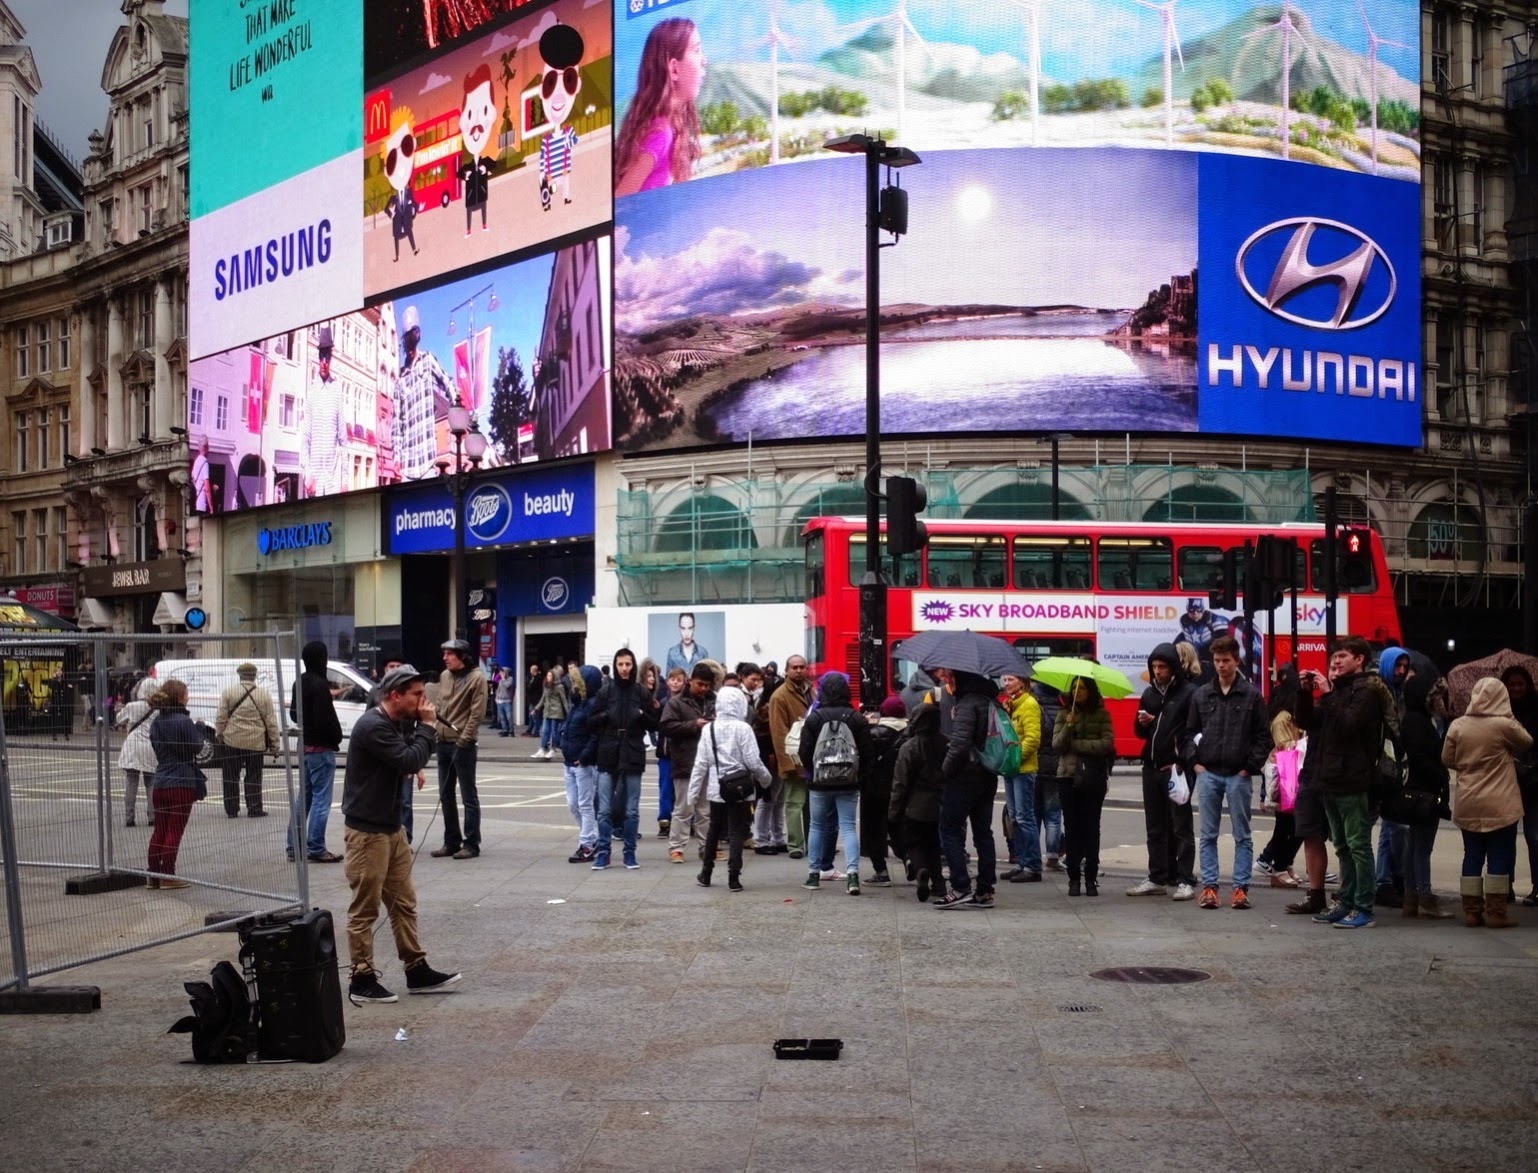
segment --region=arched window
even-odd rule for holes
[[[1190,484],[1173,489],[1145,511],[1143,521],[1166,523],[1199,522],[1241,522],[1247,520],[1247,509],[1242,499],[1231,491],[1214,485]]]
[[[1469,505],[1446,502],[1436,502],[1424,506],[1411,524],[1408,535],[1407,551],[1409,558],[1435,561],[1478,561],[1485,538],[1484,526],[1478,511]]]
[[[822,516],[864,516],[866,511],[866,494],[863,486],[855,484],[839,484],[819,488],[815,496],[808,500],[797,512],[786,538],[786,545],[794,548],[800,545],[802,528],[810,518]]]
[[[656,552],[723,551],[757,547],[757,538],[748,520],[736,506],[718,495],[693,495],[670,514],[658,529],[655,546]]]
[[[969,519],[990,520],[1050,520],[1052,516],[1052,491],[1050,485],[1019,482],[1001,486],[986,493],[966,510],[964,516]],[[1058,495],[1060,520],[1090,520],[1092,515],[1082,502],[1072,495],[1062,490],[1060,485]]]

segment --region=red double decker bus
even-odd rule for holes
[[[1320,525],[1179,524],[928,520],[929,543],[922,553],[886,563],[893,584],[888,594],[889,681],[904,681],[915,667],[902,658],[901,640],[926,629],[968,629],[1002,637],[1015,645],[1029,662],[1051,655],[1088,657],[1121,670],[1140,689],[1147,676],[1146,656],[1160,643],[1191,642],[1206,665],[1206,650],[1217,635],[1235,635],[1252,678],[1263,678],[1272,663],[1325,669],[1324,527]],[[859,679],[859,582],[865,570],[865,519],[819,516],[805,525],[807,654],[814,671],[845,670],[857,690]],[[1242,606],[1229,612],[1211,607],[1208,592],[1221,585],[1226,550],[1243,547],[1263,534],[1296,538],[1296,648],[1289,597],[1277,611],[1275,641],[1271,641],[1266,611],[1255,614],[1252,630],[1246,630]],[[1371,533],[1368,549],[1346,568],[1338,551],[1336,633],[1360,635],[1378,647],[1401,634],[1380,540]],[[1142,746],[1132,729],[1137,695],[1110,704],[1120,755],[1135,756]]]

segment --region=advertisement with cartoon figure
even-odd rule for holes
[[[520,18],[481,25],[475,38],[455,43],[396,76],[369,79],[364,98],[363,229],[364,294],[367,301],[609,222],[612,216],[612,33],[607,8],[590,0],[562,0]]]

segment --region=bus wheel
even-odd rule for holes
[[[440,206],[445,209],[450,205],[451,199],[448,192],[442,192],[440,199]]]

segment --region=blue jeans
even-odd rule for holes
[[[303,792],[296,802],[296,815],[299,822],[306,826],[306,850],[308,855],[315,856],[326,852],[326,837],[327,823],[332,803],[336,769],[336,753],[330,751],[317,753],[307,752],[302,755],[303,781]],[[293,854],[293,823],[291,822],[287,838],[288,853]]]
[[[1014,822],[1014,853],[1019,867],[1029,872],[1040,872],[1042,867],[1040,835],[1036,814],[1035,798],[1036,776],[1033,772],[1011,776],[1005,780],[1005,792]]]
[[[545,717],[542,724],[541,739],[541,751],[559,749],[564,720],[551,717]]]
[[[616,812],[623,810],[623,840],[625,856],[633,857],[636,850],[639,816],[641,773],[613,774],[599,770],[598,777],[597,854],[600,859],[607,859],[610,854]]]
[[[1405,893],[1432,895],[1431,858],[1438,827],[1434,823],[1431,827],[1399,826],[1397,831]]]
[[[1057,787],[1049,780],[1046,784],[1037,786],[1037,807],[1036,812],[1045,842],[1045,854],[1054,859],[1060,857],[1062,853],[1063,820],[1060,795]]]
[[[811,870],[819,869],[825,860],[830,867],[834,850],[835,836],[842,836],[845,859],[845,872],[857,876],[860,856],[857,819],[859,794],[857,790],[810,790],[810,839],[808,856]]]
[[[514,733],[513,705],[510,700],[497,702],[496,706],[499,731],[504,734]]]
[[[1401,840],[1407,828],[1403,825],[1380,819],[1375,871],[1377,887],[1393,886],[1395,879],[1404,877],[1401,866]]]
[[[477,747],[474,743],[463,745],[440,742],[438,746],[439,792],[444,828],[444,847],[452,851],[466,847],[479,854],[481,840],[481,813],[476,781]],[[456,785],[464,804],[464,825],[462,834],[456,795]]]
[[[993,803],[998,780],[991,776],[967,774],[947,781],[942,792],[940,811],[940,841],[949,871],[951,890],[962,895],[969,895],[973,888],[966,861],[966,832],[970,823],[977,857],[978,891],[991,892],[995,887],[996,857],[992,820]]]
[[[594,805],[594,797],[597,785],[597,768],[592,765],[568,765],[564,766],[565,784],[569,810],[579,829],[579,847],[596,849],[598,836]]]
[[[1515,868],[1517,823],[1489,832],[1478,832],[1463,830],[1464,854],[1461,876],[1472,877],[1488,874],[1492,876],[1510,876]]]
[[[659,821],[670,820],[675,804],[675,793],[672,777],[670,757],[657,759],[659,791]]]
[[[1199,841],[1200,880],[1203,887],[1217,887],[1219,880],[1217,844],[1224,801],[1228,804],[1232,834],[1235,842],[1233,884],[1235,888],[1247,889],[1251,882],[1253,859],[1251,820],[1252,787],[1250,778],[1237,775],[1221,775],[1207,769],[1197,775],[1196,784],[1200,822]]]

